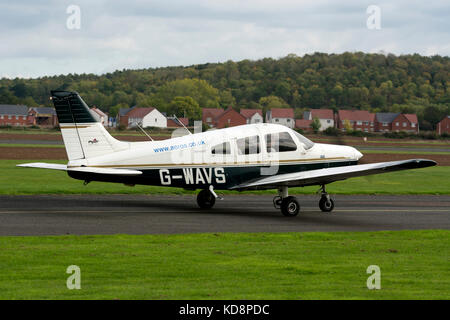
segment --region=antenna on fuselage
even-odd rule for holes
[[[188,131],[191,136],[192,134],[188,128],[178,119],[176,115],[173,115],[174,118]]]
[[[136,123],[137,127],[152,141],[154,141],[150,135],[146,133],[146,131],[141,127],[139,123]]]

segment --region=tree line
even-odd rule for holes
[[[119,109],[133,106],[146,107],[153,106],[164,112],[194,119],[201,118],[201,107],[207,107],[261,108],[265,111],[274,107],[293,107],[297,118],[301,118],[303,111],[310,108],[359,109],[374,112],[392,112],[417,113],[422,130],[430,130],[446,115],[450,114],[450,58],[445,56],[406,55],[355,53],[346,52],[341,54],[314,53],[300,57],[292,54],[279,59],[266,58],[254,61],[244,60],[238,62],[210,63],[198,65],[116,71],[102,75],[86,74],[72,74],[32,79],[0,79],[0,104],[25,104],[31,106],[51,106],[49,99],[50,90],[73,90],[79,92],[89,105],[94,105],[114,115]]]

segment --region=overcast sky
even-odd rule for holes
[[[268,0],[130,0],[124,1],[88,0],[0,0],[0,77],[37,77],[47,75],[75,73],[93,73],[100,74],[126,68],[141,68],[196,64],[268,57],[279,58],[291,53],[302,55],[315,52],[340,53],[346,51],[381,52],[400,54],[417,53],[424,55],[450,55],[450,0],[385,0],[381,1],[349,0],[336,1]],[[368,29],[366,22],[370,15],[366,11],[369,5],[377,5],[381,11],[381,29]],[[70,5],[77,5],[80,9],[80,29],[68,29],[67,20],[74,22],[73,15],[65,12]]]

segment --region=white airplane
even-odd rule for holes
[[[296,216],[301,208],[295,197],[288,195],[288,188],[316,185],[320,186],[321,195],[319,203],[320,210],[330,213],[334,207],[334,202],[326,191],[325,185],[336,181],[354,177],[408,169],[422,168],[437,165],[434,161],[423,159],[415,159],[367,164],[357,164],[363,155],[353,147],[337,145],[314,143],[297,132],[282,125],[264,123],[258,124],[251,124],[187,135],[160,141],[136,142],[125,142],[117,140],[111,136],[101,123],[96,121],[87,105],[76,92],[60,91],[51,91],[52,98],[57,114],[69,162],[65,165],[60,164],[38,163],[21,164],[17,166],[61,170],[66,171],[70,177],[82,180],[87,184],[92,181],[115,182],[133,186],[137,184],[144,185],[166,186],[190,189],[201,189],[197,197],[199,208],[208,209],[213,207],[217,197],[216,190],[249,190],[278,189],[278,194],[273,201],[275,208],[280,209],[283,216]]]

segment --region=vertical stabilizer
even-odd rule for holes
[[[119,141],[112,137],[102,124],[96,120],[88,106],[76,92],[62,91],[51,91],[53,104],[54,103],[63,138],[68,158],[70,160],[86,159],[111,153],[129,148],[129,143]]]

